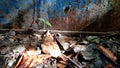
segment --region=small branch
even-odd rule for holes
[[[120,31],[116,31],[106,32],[96,32],[84,31],[72,31],[60,30],[50,30],[51,32],[58,33],[68,33],[77,34],[75,33],[80,34],[93,34],[104,35],[109,34],[107,35],[114,34],[112,35],[116,34],[120,34]],[[11,30],[18,31],[27,31],[29,29],[0,29],[0,31],[7,31]],[[46,30],[43,30],[33,29],[33,31],[40,32],[46,32]]]
[[[74,64],[79,68],[83,68],[85,66],[80,65],[75,62],[70,58],[63,54],[64,57],[68,59],[68,60]]]
[[[109,58],[114,62],[118,61],[117,60],[117,57],[115,56],[113,52],[105,48],[101,45],[98,45],[98,47],[103,53],[103,54]]]
[[[21,62],[23,58],[23,54],[18,61],[14,68],[17,68]]]

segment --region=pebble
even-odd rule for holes
[[[1,54],[5,54],[9,51],[6,49],[2,49],[1,52]]]
[[[86,50],[86,46],[84,45],[75,45],[77,46],[73,48],[75,49],[73,49],[75,53],[82,51],[85,51]]]

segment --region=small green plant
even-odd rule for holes
[[[38,21],[40,21],[47,25],[47,26],[51,27],[52,26],[50,22],[49,21],[42,18],[38,18]]]

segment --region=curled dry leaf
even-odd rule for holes
[[[43,41],[43,43],[41,45],[42,51],[47,54],[50,54],[51,56],[56,58],[59,57],[63,59],[64,59],[62,56],[62,55],[61,51],[57,43],[49,31],[48,30],[44,36]]]
[[[16,65],[15,68],[19,68],[23,67],[30,68],[35,66],[39,64],[44,62],[52,56],[48,54],[41,54],[39,55],[37,50],[28,50],[30,51],[26,51],[24,52],[19,60]]]

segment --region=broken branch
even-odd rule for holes
[[[99,45],[98,48],[100,48],[101,51],[114,62],[118,61],[117,60],[117,57],[113,54],[115,53],[113,53],[109,50],[105,48],[101,45]]]

